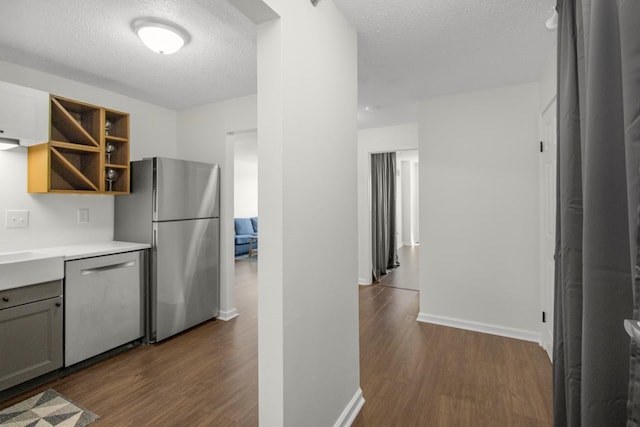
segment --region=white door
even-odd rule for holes
[[[557,155],[556,112],[556,102],[555,98],[542,115],[542,138],[540,162],[540,205],[541,213],[540,218],[541,242],[540,267],[541,289],[543,319],[541,335],[542,344],[551,360],[553,352],[554,283],[555,267],[554,255],[555,249],[556,201],[556,161]]]

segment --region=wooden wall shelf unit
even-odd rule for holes
[[[122,194],[129,194],[129,114],[60,97],[51,94],[50,99],[50,137],[48,143],[28,147],[28,193]]]

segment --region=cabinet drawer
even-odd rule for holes
[[[0,310],[32,302],[56,297],[62,294],[62,280],[57,280],[55,281],[48,282],[1,291],[0,292]]]

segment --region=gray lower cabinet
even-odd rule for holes
[[[4,390],[62,367],[63,361],[63,326],[62,287],[61,281],[55,281],[8,290],[0,291],[0,391]]]
[[[140,338],[144,337],[144,269],[140,267],[145,263],[144,251],[136,251],[69,261],[65,262],[65,363],[67,367]]]

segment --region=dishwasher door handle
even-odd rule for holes
[[[132,267],[136,265],[136,261],[131,261],[104,266],[87,269],[81,269],[81,275],[83,276],[95,273],[98,273],[110,270]]]

